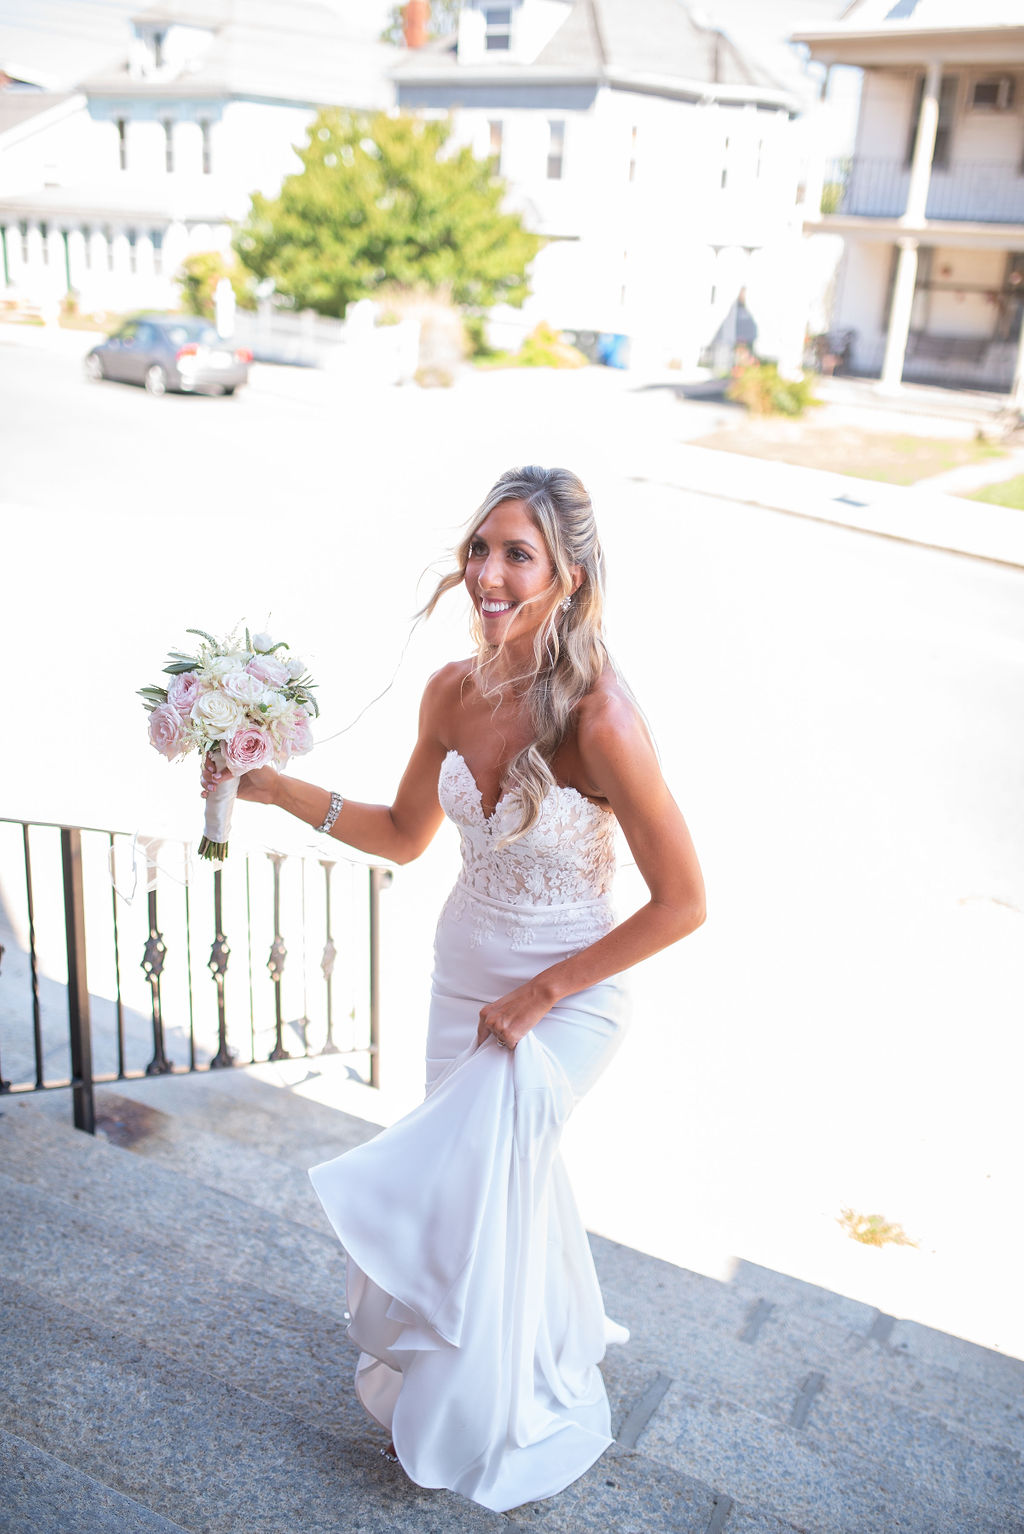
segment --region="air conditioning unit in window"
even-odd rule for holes
[[[1014,104],[1016,81],[1012,75],[1001,75],[979,78],[974,82],[971,95],[971,108],[976,111],[1007,111],[1012,109]]]

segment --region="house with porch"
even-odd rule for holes
[[[863,69],[863,90],[853,157],[822,171],[820,206],[807,207],[805,231],[841,233],[845,243],[833,319],[834,330],[847,333],[849,367],[896,389],[902,380],[970,386],[997,391],[1020,390],[1024,369],[1024,13],[1018,0],[978,0],[968,9],[952,0],[856,0],[834,25],[795,36],[824,65],[855,65]]]
[[[0,296],[49,307],[73,289],[85,311],[175,306],[178,296],[173,276],[191,251],[228,248],[234,222],[246,216],[252,191],[275,194],[285,173],[301,168],[295,152],[318,105],[388,108],[394,95],[386,74],[401,53],[319,0],[161,0],[133,19],[123,58],[63,94],[33,90],[24,82],[0,82]]]
[[[463,0],[456,35],[412,48],[393,72],[399,108],[452,120],[454,141],[492,159],[509,187],[509,203],[546,242],[531,269],[532,294],[524,309],[492,316],[491,339],[510,345],[541,319],[563,330],[628,338],[633,360],[691,368],[717,348],[729,357],[740,298],[757,326],[759,351],[778,355],[793,329],[789,280],[802,238],[795,209],[801,157],[794,123],[802,103],[745,52],[679,0]]]

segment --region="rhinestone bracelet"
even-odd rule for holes
[[[344,798],[338,793],[332,790],[328,810],[322,823],[314,829],[321,833],[329,834],[344,804]]]

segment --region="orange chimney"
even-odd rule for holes
[[[426,44],[430,14],[430,0],[408,0],[403,9],[403,26],[405,46],[410,49],[419,48]]]

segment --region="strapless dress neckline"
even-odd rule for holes
[[[457,748],[450,748],[445,759],[445,766],[453,757],[461,769],[467,787],[471,789],[475,798],[481,821],[486,825],[490,825],[497,817],[505,804],[518,796],[518,790],[514,787],[504,790],[499,796],[491,812],[487,813],[484,808],[483,794],[474,776],[465,759]],[[572,796],[601,816],[613,814],[611,810],[590,798],[571,785],[560,784],[556,782],[549,788],[547,797],[553,794],[564,794]]]

